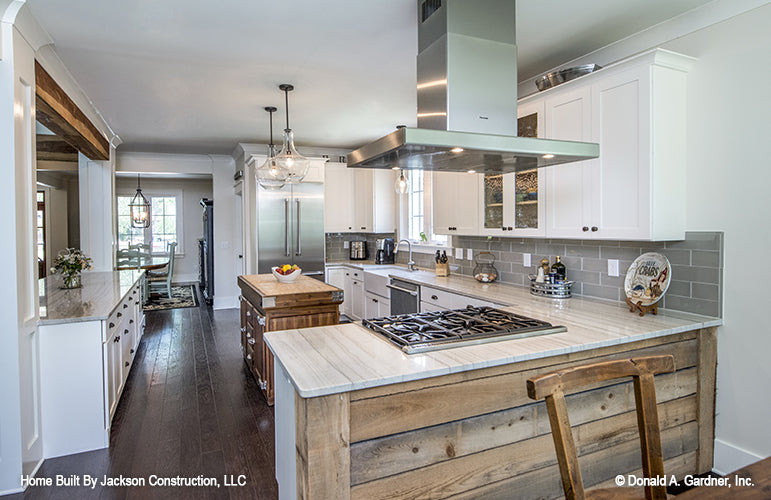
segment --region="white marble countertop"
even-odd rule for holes
[[[60,278],[56,276],[49,276],[40,280],[39,297],[39,310],[40,314],[39,325],[44,325],[101,320],[106,320],[112,311],[120,302],[140,277],[144,271],[128,270],[109,272],[82,272],[82,287],[74,289],[59,289]]]
[[[265,340],[272,352],[283,365],[299,395],[303,397],[313,397],[513,363],[669,335],[691,330],[722,325],[722,319],[660,309],[658,316],[648,315],[643,317],[630,312],[627,304],[575,297],[561,300],[532,296],[527,288],[497,283],[483,284],[467,276],[436,277],[434,273],[423,271],[410,272],[403,268],[345,263],[369,271],[396,276],[422,284],[507,305],[506,310],[567,327],[567,332],[408,355],[375,333],[357,323],[266,333]]]

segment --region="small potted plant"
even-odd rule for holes
[[[62,276],[62,283],[61,287],[66,289],[77,288],[81,287],[81,272],[92,267],[92,259],[88,257],[79,249],[69,248],[60,251],[54,260],[54,264],[50,271]]]

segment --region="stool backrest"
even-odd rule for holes
[[[626,377],[633,377],[638,427],[640,436],[643,471],[645,477],[663,477],[664,473],[659,423],[656,404],[654,375],[674,371],[674,360],[672,355],[662,355],[603,362],[568,368],[531,378],[527,382],[528,395],[533,399],[545,398],[566,500],[585,499],[584,491],[575,444],[569,422],[565,400],[565,392],[590,384]],[[666,500],[666,486],[645,486],[645,495],[648,500]]]

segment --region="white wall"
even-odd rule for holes
[[[580,63],[596,62],[604,65],[656,46],[699,58],[688,75],[687,166],[687,231],[724,231],[724,325],[718,329],[718,368],[716,414],[715,472],[726,473],[771,454],[771,434],[768,423],[771,407],[768,386],[771,381],[771,337],[767,320],[768,296],[755,286],[764,282],[766,271],[762,264],[768,257],[771,241],[766,204],[771,176],[768,166],[771,150],[768,138],[770,107],[767,84],[771,79],[771,67],[768,63],[771,46],[768,30],[771,25],[771,5],[763,0],[717,0],[694,12],[570,62],[568,66]],[[521,96],[531,92],[529,80],[519,84]]]
[[[173,282],[197,282],[199,274],[198,240],[203,235],[202,208],[199,203],[201,198],[212,198],[212,180],[195,179],[150,178],[146,177],[140,180],[143,193],[148,196],[157,195],[181,195],[182,204],[178,208],[181,218],[181,239],[176,250],[175,266],[173,274]],[[136,179],[122,177],[116,179],[116,195],[133,196],[136,192]]]
[[[751,283],[765,280],[765,270],[750,264],[765,261],[771,248],[771,229],[765,216],[771,175],[768,168],[771,151],[768,139],[770,106],[768,87],[771,76],[771,38],[768,31],[771,24],[771,4],[672,42],[665,47],[700,58],[688,77],[688,155],[687,230],[724,230],[724,326],[719,329],[715,470],[724,473],[771,454],[771,432],[768,421],[771,410],[771,398],[768,386],[771,381],[771,342],[767,313],[769,300],[767,294],[759,293]]]

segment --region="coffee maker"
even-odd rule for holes
[[[375,260],[375,264],[394,264],[395,260],[394,248],[395,247],[393,238],[376,239],[376,248],[377,248]]]

